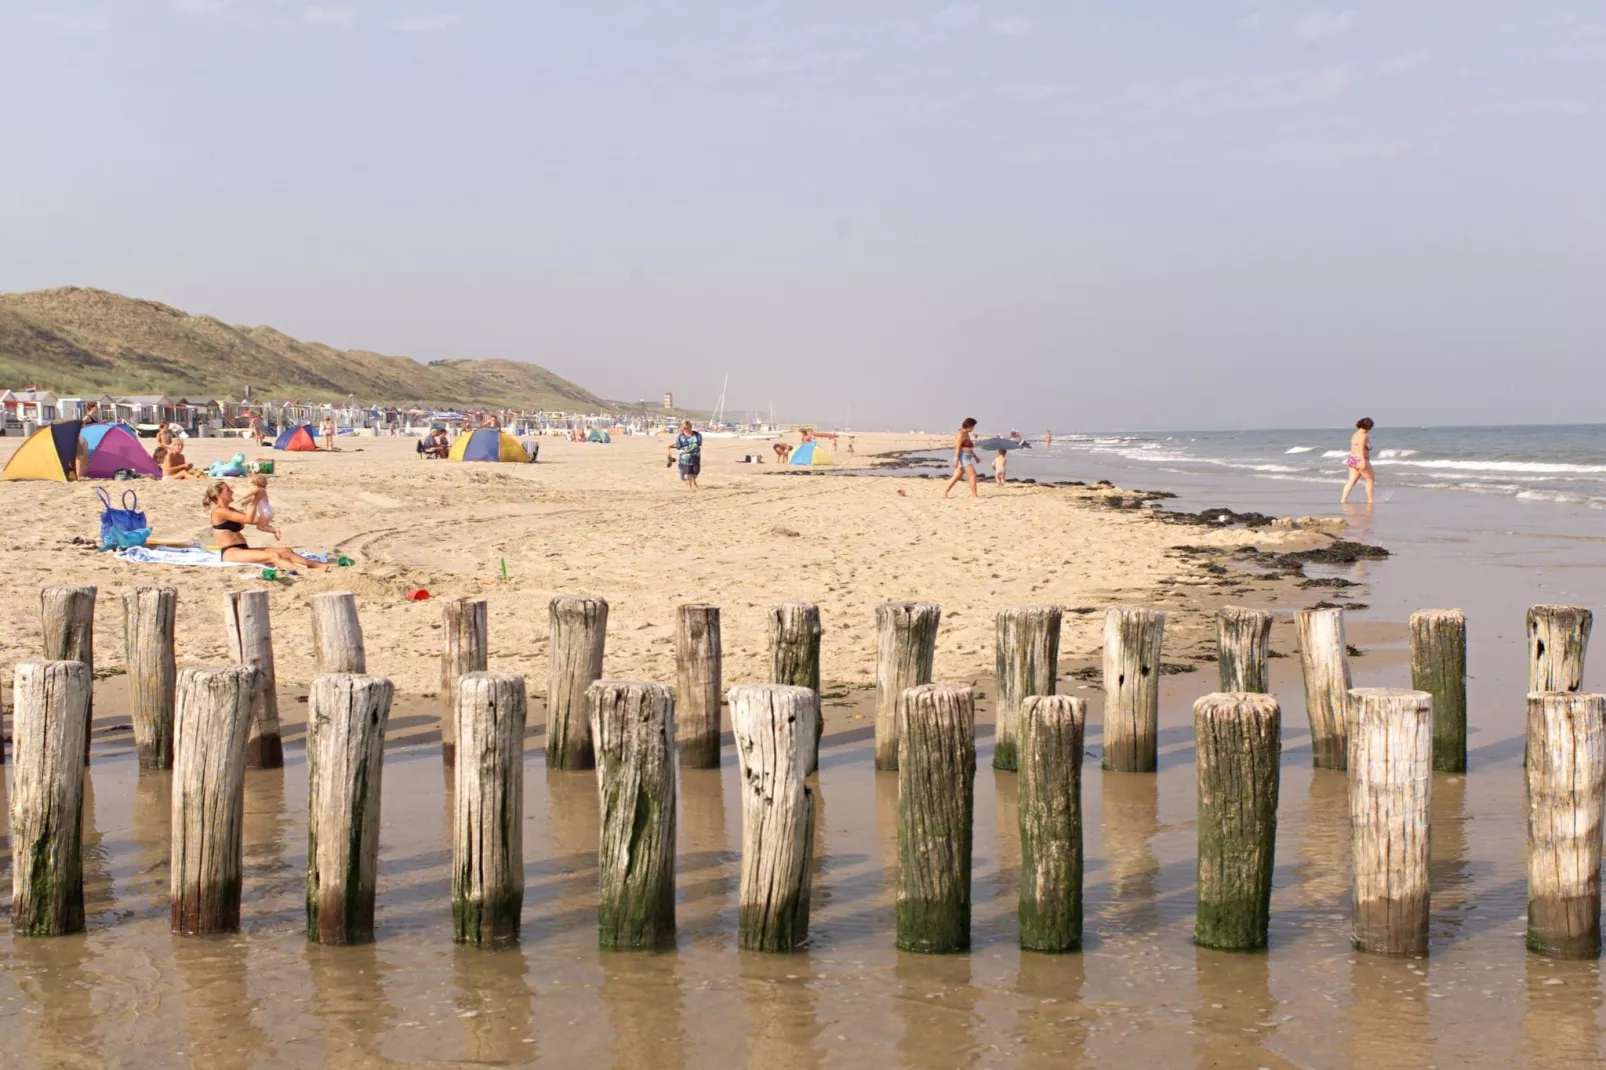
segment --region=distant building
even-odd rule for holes
[[[5,390],[0,396],[0,402],[5,408],[7,417],[18,422],[28,420],[40,424],[49,423],[57,418],[57,398],[49,391],[30,387],[20,391]]]
[[[673,409],[673,394],[670,392],[666,392],[663,396],[663,407],[665,410],[669,410]]]

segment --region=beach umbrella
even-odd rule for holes
[[[975,444],[976,449],[988,451],[1006,450],[1006,451],[1024,447],[1029,445],[1024,441],[995,436],[980,441]]]

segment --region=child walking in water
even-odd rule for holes
[[[281,532],[273,523],[273,511],[268,498],[268,476],[259,473],[251,476],[248,482],[253,489],[242,504],[248,511],[254,503],[256,515],[255,527],[260,531],[271,536],[276,540],[282,540]]]
[[[1003,486],[1006,481],[1007,451],[1003,449],[999,449],[992,463],[997,485]]]

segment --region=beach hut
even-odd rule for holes
[[[793,466],[830,465],[833,461],[831,455],[827,452],[815,441],[808,441],[803,443],[792,452],[788,465]]]
[[[77,420],[67,420],[51,424],[42,428],[29,437],[16,451],[0,473],[0,480],[43,480],[66,482],[74,469],[80,436],[84,426]]]
[[[521,445],[510,435],[496,428],[480,428],[461,434],[449,449],[448,460],[462,462],[477,461],[492,462],[529,463],[529,455]]]
[[[161,469],[140,443],[135,429],[124,423],[89,424],[81,429],[81,437],[87,448],[87,466],[84,474],[88,478],[112,478],[120,471],[130,471],[149,478],[162,478]]]
[[[318,450],[314,428],[307,424],[288,426],[277,438],[272,448],[283,451],[314,451]]]

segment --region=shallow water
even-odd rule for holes
[[[1342,774],[1312,770],[1295,657],[1273,662],[1284,709],[1284,765],[1270,952],[1233,955],[1192,946],[1195,841],[1191,699],[1214,686],[1206,671],[1164,680],[1159,775],[1100,774],[1097,725],[1090,726],[1084,780],[1086,846],[1085,951],[1063,957],[1019,952],[1014,918],[1019,859],[1014,776],[991,770],[991,725],[979,728],[971,952],[965,956],[911,956],[892,949],[896,775],[874,773],[864,707],[833,704],[819,782],[821,804],[810,950],[787,957],[738,952],[734,946],[740,829],[734,751],[727,745],[721,771],[683,773],[679,811],[678,948],[666,954],[600,953],[595,946],[597,812],[592,774],[546,773],[532,728],[526,782],[526,901],[522,946],[498,953],[453,947],[450,939],[448,786],[425,705],[399,709],[385,768],[377,943],[361,948],[317,948],[303,939],[306,773],[299,729],[292,725],[286,769],[249,774],[244,932],[224,939],[175,938],[167,932],[168,775],[137,773],[125,732],[98,731],[86,825],[89,933],[61,939],[0,939],[0,1035],[7,1065],[97,1067],[190,1061],[216,1067],[423,1064],[929,1066],[1259,1066],[1592,1065],[1601,1056],[1602,1000],[1597,964],[1551,964],[1525,953],[1521,749],[1516,716],[1483,720],[1468,777],[1434,777],[1433,948],[1426,961],[1360,956],[1349,948],[1347,807]],[[1354,662],[1357,684],[1400,682],[1403,651],[1385,641]],[[1474,711],[1488,710],[1486,681],[1476,685]],[[1290,638],[1279,625],[1273,648],[1287,652]]]

